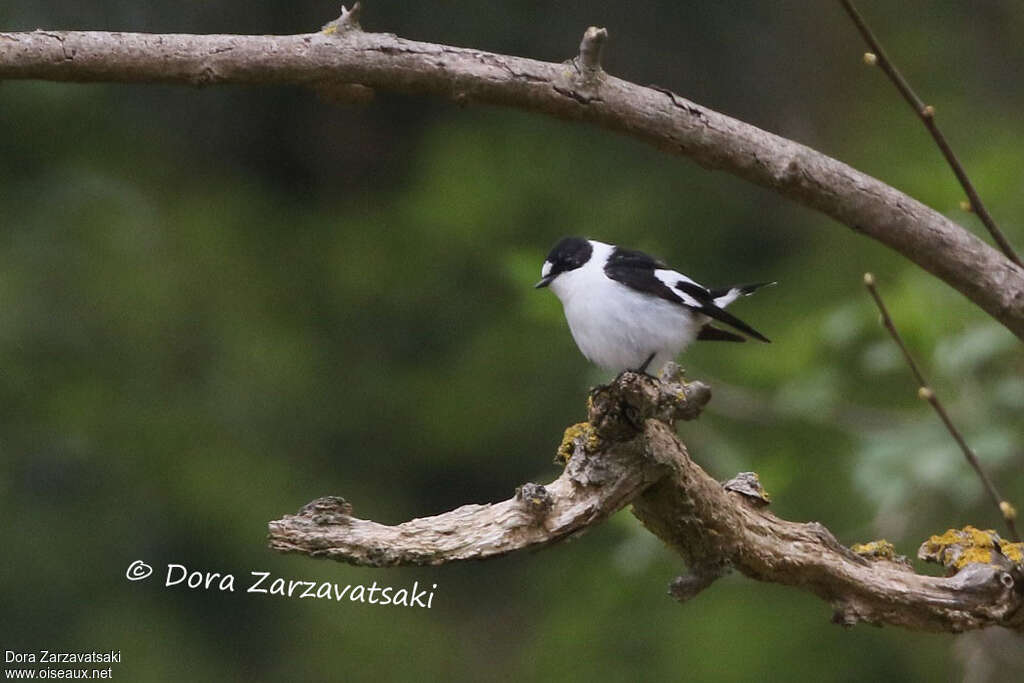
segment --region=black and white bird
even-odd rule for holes
[[[770,282],[710,290],[645,253],[579,237],[566,237],[556,244],[543,264],[537,288],[549,287],[562,302],[571,333],[579,349],[588,360],[609,371],[660,369],[694,340],[745,341],[745,337],[712,324],[718,322],[762,342],[770,342],[766,337],[723,309],[737,298],[751,293]]]

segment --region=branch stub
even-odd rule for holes
[[[725,490],[741,494],[743,498],[752,504],[756,507],[763,507],[770,504],[771,500],[769,495],[762,485],[756,472],[741,472],[731,479],[723,483],[723,487]]]
[[[604,44],[608,36],[607,29],[591,26],[586,30],[580,44],[578,62],[582,72],[598,72],[602,70],[601,61]]]
[[[361,31],[362,29],[359,21],[361,10],[361,3],[357,2],[349,9],[342,5],[341,15],[336,19],[324,25],[321,30],[325,35],[338,35],[352,31]]]

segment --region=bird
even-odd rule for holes
[[[694,340],[708,340],[742,342],[748,337],[768,344],[771,340],[724,309],[728,304],[774,282],[765,282],[714,289],[707,288],[646,253],[582,237],[564,237],[552,248],[542,266],[541,278],[534,288],[548,288],[561,300],[571,333],[581,353],[591,362],[606,370],[617,372],[631,370],[646,374],[649,368],[656,370],[675,358]],[[732,329],[724,329],[712,323],[724,324]]]

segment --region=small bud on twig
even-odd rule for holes
[[[935,110],[933,106],[925,104],[887,56],[884,49],[854,5],[853,0],[839,0],[864,39],[870,51],[864,54],[865,63],[871,65],[877,64],[886,74],[906,101],[922,120],[968,196],[973,206],[972,212],[976,213],[1004,254],[1017,265],[1024,267],[1024,263],[1014,250],[985,207],[962,165],[934,121]]]
[[[930,404],[960,448],[966,460],[977,474],[993,503],[999,507],[1011,537],[1016,543],[1021,541],[1014,523],[1016,512],[1011,505],[1000,496],[992,482],[982,468],[975,454],[954,425],[939,398],[929,386],[898,332],[876,287],[873,275],[867,272],[864,276],[864,283],[875,302],[881,316],[881,321],[899,348],[918,383],[918,397]]]

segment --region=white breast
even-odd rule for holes
[[[681,306],[657,297],[639,292],[610,279],[604,274],[603,267],[613,246],[593,241],[594,250],[591,259],[581,268],[563,273],[552,282],[551,289],[561,300],[572,335],[580,350],[591,362],[611,371],[639,368],[653,352],[655,356],[649,367],[649,372],[656,372],[695,339],[700,327],[707,319]]]

